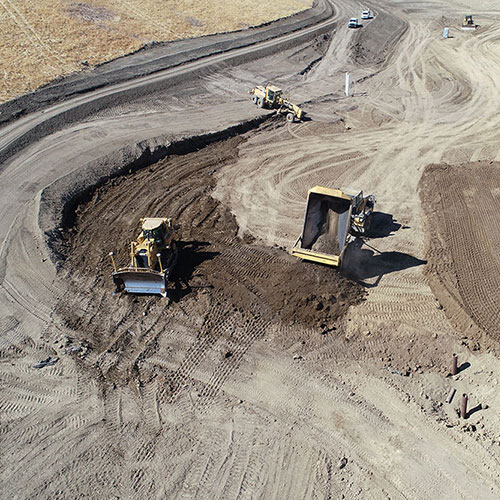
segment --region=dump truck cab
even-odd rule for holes
[[[351,224],[350,232],[356,236],[361,235],[365,235],[369,230],[373,213],[374,206],[376,200],[374,195],[364,196],[362,190],[344,189],[344,193],[351,197],[352,201]]]

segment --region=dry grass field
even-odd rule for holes
[[[59,76],[75,72],[131,52],[152,41],[166,41],[246,28],[257,25],[307,9],[312,5],[312,0],[280,0],[270,3],[235,0],[223,2],[215,0],[178,0],[167,2],[156,0],[91,0],[84,2],[65,0],[0,0],[0,71],[3,83],[0,89],[0,102],[6,101],[33,90]]]

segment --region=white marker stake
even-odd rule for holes
[[[350,84],[350,74],[348,73],[346,73],[345,82],[345,95],[348,96],[349,96],[350,88],[349,90]]]

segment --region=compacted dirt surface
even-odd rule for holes
[[[421,179],[421,191],[423,206],[428,217],[427,230],[430,247],[428,251],[429,264],[427,269],[438,296],[442,302],[448,304],[446,309],[460,331],[478,330],[484,334],[484,341],[497,347],[500,336],[500,262],[499,255],[500,234],[499,225],[494,222],[494,214],[500,207],[500,165],[496,162],[479,161],[466,164],[452,165],[429,165]]]
[[[82,112],[50,121],[69,101],[11,122],[1,129],[0,204],[0,240],[1,492],[7,498],[114,498],[427,499],[431,498],[498,499],[500,495],[500,430],[497,227],[499,150],[500,12],[495,1],[383,1],[373,5],[333,1],[336,24],[312,40],[289,40],[276,52],[228,60],[224,53],[186,79],[158,75],[160,83],[148,92],[129,89],[140,81],[124,83],[118,100],[101,107],[93,94],[78,96]],[[358,188],[377,197],[371,234],[349,244],[341,271],[294,260],[287,252],[300,234],[308,188],[316,185]],[[159,297],[112,294],[110,250],[122,265],[143,216],[171,216],[179,223],[180,257],[167,301]],[[307,113],[305,122],[290,123],[252,105],[247,90],[267,80],[281,86]],[[347,20],[369,6],[375,15],[358,30],[347,30]],[[479,29],[468,33],[457,29],[466,9],[472,9]],[[354,96],[344,97],[345,71],[350,71]],[[469,395],[467,420],[458,414],[462,394]],[[452,353],[458,354],[459,373],[450,375]],[[451,39],[442,39],[443,27],[450,27]],[[21,134],[25,139],[4,153]]]

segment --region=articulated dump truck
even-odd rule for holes
[[[364,198],[362,191],[352,192],[345,192],[339,189],[334,189],[317,186],[309,190],[302,232],[291,250],[291,254],[302,259],[337,267],[340,266],[344,252],[350,240],[350,235],[364,235],[368,231],[375,202],[375,198],[372,194]]]

